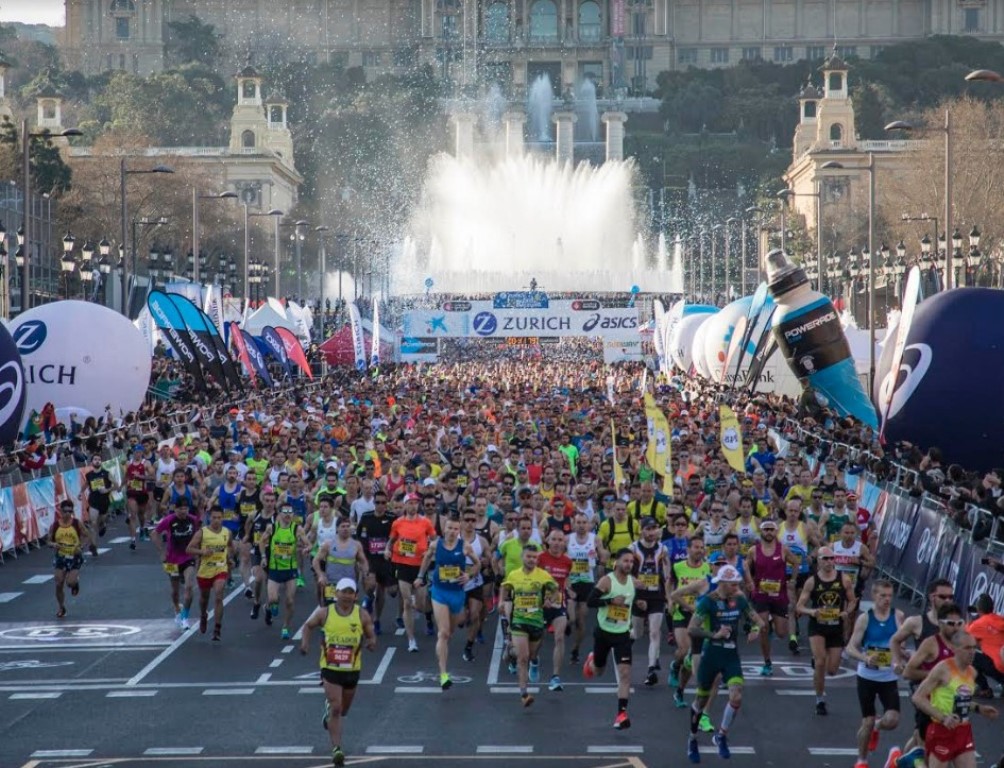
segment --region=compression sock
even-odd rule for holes
[[[738,708],[733,706],[731,703],[727,703],[724,712],[720,729],[722,733],[727,733],[736,716],[738,713]]]
[[[698,733],[702,711],[700,708],[699,709],[695,698],[695,701],[691,708],[690,717],[690,727],[691,733],[695,735]]]

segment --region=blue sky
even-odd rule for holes
[[[64,23],[64,0],[0,0],[0,21],[20,21],[28,23],[42,23],[61,27]]]

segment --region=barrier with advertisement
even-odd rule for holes
[[[481,338],[559,336],[597,336],[612,340],[636,340],[640,329],[638,308],[629,307],[607,307],[597,300],[555,300],[538,307],[497,307],[494,301],[445,302],[436,310],[413,310],[405,313],[402,320],[402,331],[405,338]]]
[[[57,506],[64,498],[73,501],[75,518],[83,520],[83,506],[80,498],[84,485],[84,473],[79,469],[71,469],[46,477],[36,478],[17,485],[0,489],[0,553],[29,547],[44,538],[55,520]],[[122,477],[120,460],[113,459],[104,463],[104,468],[108,470],[114,483],[120,485]]]

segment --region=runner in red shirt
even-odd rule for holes
[[[546,539],[548,549],[539,556],[537,566],[548,572],[558,585],[558,593],[561,601],[559,607],[543,609],[549,633],[554,635],[553,672],[548,685],[549,691],[562,691],[563,687],[560,678],[561,663],[564,657],[565,639],[568,629],[567,601],[568,597],[566,581],[571,571],[573,563],[566,553],[566,536],[560,528],[552,528]],[[529,672],[530,682],[535,683],[539,681],[539,659],[531,659]]]

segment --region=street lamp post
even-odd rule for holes
[[[245,288],[248,293],[247,299],[250,300],[249,280],[250,276],[250,269],[249,252],[250,248],[249,225],[249,219],[253,217],[263,217],[268,216],[275,217],[275,247],[276,269],[276,294],[278,297],[278,253],[279,249],[278,236],[278,225],[279,219],[285,214],[281,210],[273,208],[266,212],[260,212],[250,213],[248,204],[243,202],[244,218],[244,263],[243,267]]]
[[[0,307],[0,317],[4,320],[9,319],[9,282],[10,284],[9,270],[8,251],[6,246],[7,242],[7,233],[2,223],[0,223],[0,302],[2,302],[2,307]]]
[[[743,296],[747,295],[747,270],[748,260],[747,237],[748,227],[747,216],[761,214],[762,210],[758,207],[752,206],[746,209],[742,218],[741,245],[741,288]]]
[[[75,238],[68,232],[62,240],[63,252],[60,261],[61,270],[64,284],[64,299],[69,299],[69,285],[70,277],[75,267],[75,260],[73,255],[73,251],[75,243]]]
[[[317,314],[319,318],[319,327],[318,342],[324,341],[325,322],[325,309],[326,289],[325,285],[326,269],[326,258],[325,233],[329,231],[329,227],[325,225],[318,225],[313,230],[318,234],[320,286],[318,310]]]
[[[148,169],[128,169],[125,155],[120,160],[121,231],[121,247],[123,252],[121,266],[122,312],[127,318],[129,314],[128,277],[129,265],[126,259],[126,254],[130,253],[128,239],[127,177],[131,175],[154,174],[173,174],[175,169],[164,165],[158,165]],[[135,246],[133,242],[132,258],[135,263]]]
[[[195,257],[194,268],[194,281],[199,282],[200,227],[200,218],[199,201],[206,199],[238,199],[238,194],[233,191],[226,191],[214,194],[204,195],[200,195],[197,188],[193,186],[192,193],[192,237],[193,253]]]

